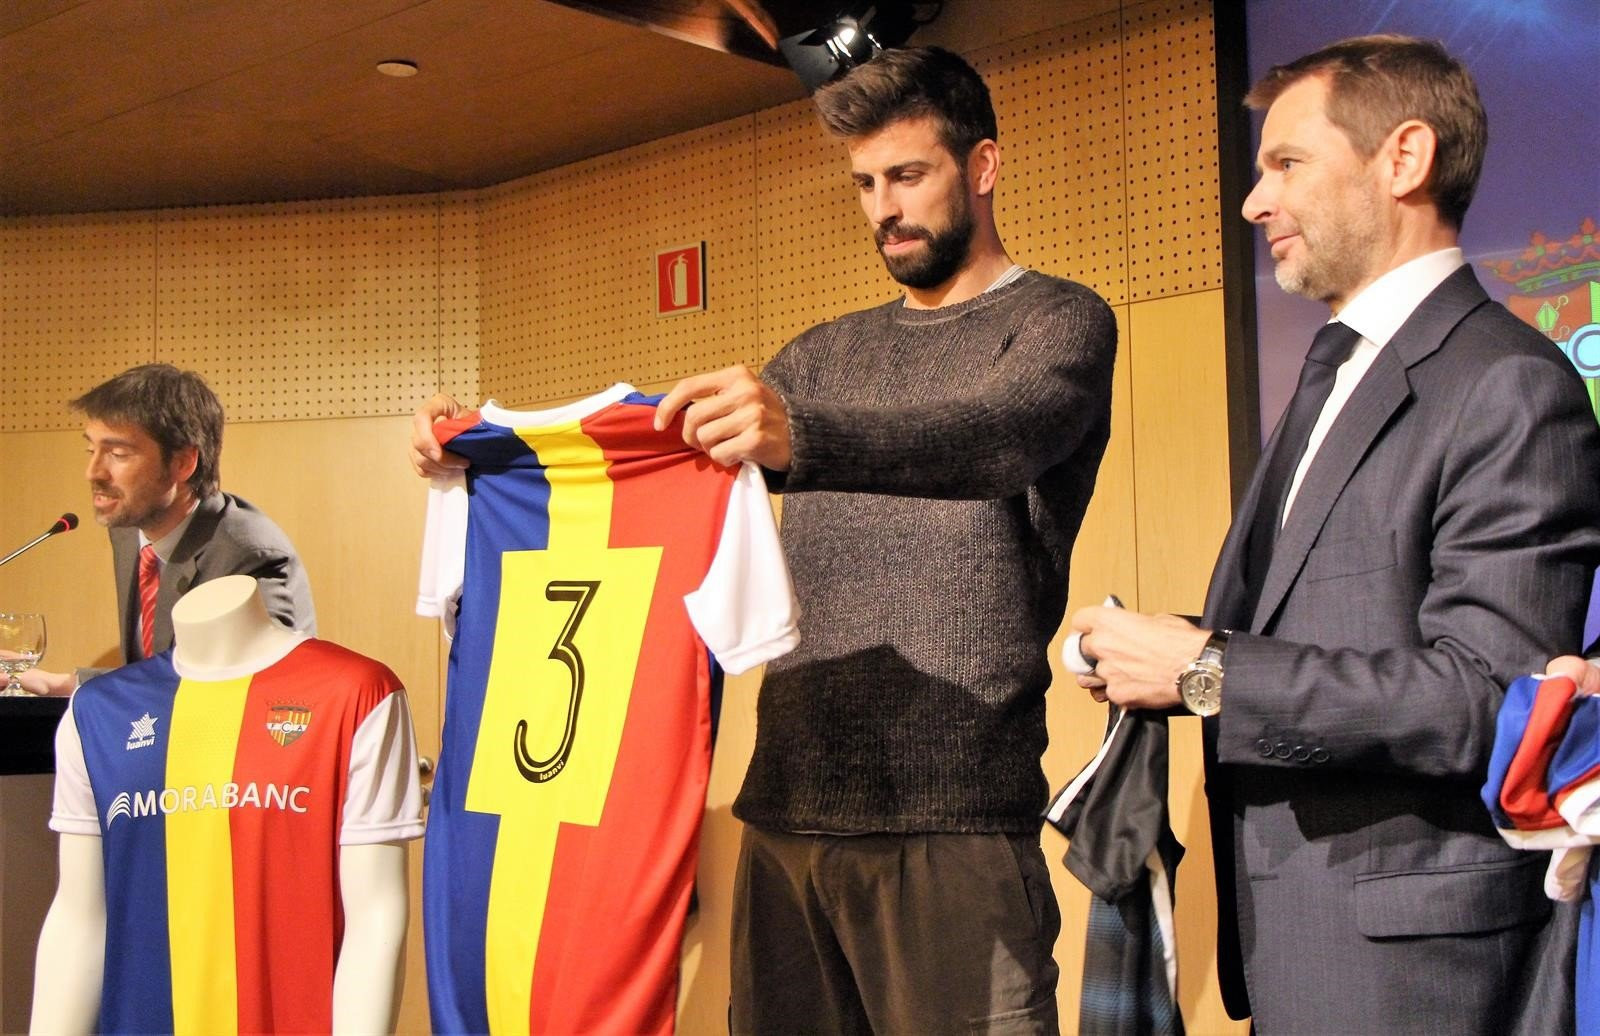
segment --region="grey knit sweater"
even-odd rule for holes
[[[898,302],[841,317],[803,333],[778,354],[762,375],[788,405],[793,446],[792,470],[768,481],[786,494],[781,536],[802,609],[800,647],[769,665],[758,698],[757,746],[733,812],[747,822],[778,830],[844,832],[1037,832],[1048,791],[1039,761],[1046,743],[1047,643],[1063,619],[1070,555],[1108,439],[1116,324],[1107,303],[1081,285],[1029,271],[1009,285],[934,311],[908,309]]]

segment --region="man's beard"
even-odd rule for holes
[[[1351,291],[1370,278],[1371,259],[1381,243],[1381,214],[1373,198],[1364,193],[1357,193],[1351,202],[1332,215],[1325,215],[1313,225],[1303,224],[1298,228],[1305,242],[1306,253],[1298,264],[1276,263],[1274,270],[1275,279],[1285,292],[1325,302],[1339,297],[1348,303]]]
[[[118,494],[113,497],[117,502],[110,513],[102,514],[98,510],[94,511],[94,521],[105,528],[135,528],[142,527],[156,517],[162,508],[159,502],[152,503],[147,502],[142,505],[130,504],[126,495]],[[105,483],[91,483],[91,492],[105,494],[113,492],[111,486]]]
[[[952,209],[949,225],[936,233],[925,227],[901,223],[898,219],[880,225],[875,233],[875,242],[892,278],[904,286],[915,289],[930,289],[945,283],[958,272],[967,259],[975,229],[972,211],[967,199],[965,186],[962,182],[952,194]],[[883,253],[884,240],[891,235],[899,239],[918,238],[927,245],[921,252],[892,256]]]

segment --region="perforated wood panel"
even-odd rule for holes
[[[849,160],[845,146],[822,130],[814,105],[807,100],[757,113],[757,170],[755,184],[760,232],[762,277],[760,323],[762,358],[767,360],[792,337],[811,326],[843,313],[873,306],[897,297],[901,291],[885,272],[849,174]]]
[[[1086,284],[1115,305],[1127,300],[1127,244],[1125,214],[1123,79],[1119,14],[1112,12],[986,51],[981,67],[997,105],[1003,168],[997,199],[997,223],[1012,256],[1019,263]]]
[[[438,280],[437,307],[437,387],[462,399],[477,399],[479,381],[480,273],[479,192],[461,192],[440,197],[437,233]]]
[[[1136,301],[1222,287],[1220,210],[1216,129],[1214,34],[1210,0],[1160,0],[1127,8],[1124,13],[1124,64],[1126,80],[1128,211],[1127,225],[1129,301]]]
[[[755,169],[752,120],[745,117],[500,186],[484,197],[482,216],[482,382],[484,395],[521,405],[567,398],[598,390],[620,379],[644,385],[735,363],[755,364],[755,315],[759,280],[755,230],[756,203],[749,185]],[[701,239],[706,242],[707,310],[673,317],[655,316],[655,252]]]
[[[232,420],[247,421],[402,413],[433,392],[441,377],[437,357],[441,312],[440,253],[440,199],[369,199],[365,200],[185,210],[158,213],[160,260],[158,307],[160,359],[203,373],[222,397]]]
[[[231,422],[406,413],[443,384],[469,397],[476,394],[477,311],[477,200],[468,194],[430,197],[168,210],[120,215],[0,221],[0,353],[7,375],[0,430],[71,428],[78,422],[67,401],[129,366],[157,359],[200,372],[213,385]]]
[[[4,380],[0,397],[0,431],[15,431],[63,427],[68,401],[94,385],[104,374],[153,359],[155,348],[156,243],[154,225],[147,216],[113,214],[93,216],[0,220],[0,365]]]
[[[847,178],[844,148],[823,133],[807,100],[479,192],[416,198],[180,210],[74,220],[4,221],[0,345],[16,387],[0,409],[0,429],[70,427],[65,401],[121,368],[156,357],[198,369],[213,381],[235,421],[402,413],[440,386],[466,400],[491,393],[528,404],[584,394],[622,377],[646,385],[737,362],[758,366],[795,334],[820,320],[894,297]],[[998,208],[1002,234],[1019,262],[1088,283],[1115,304],[1215,288],[1221,279],[1209,6],[1201,0],[1154,0],[969,54],[994,87],[1001,123],[1003,166]],[[667,319],[653,316],[653,255],[656,248],[705,239],[710,300],[706,312]]]

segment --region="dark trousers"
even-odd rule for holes
[[[941,1033],[1052,1034],[1059,1032],[1055,999],[1058,970],[1051,954],[1061,921],[1038,837],[994,834],[818,835],[773,832],[745,826],[733,903],[731,1028],[735,1034],[900,1034],[924,1036]]]

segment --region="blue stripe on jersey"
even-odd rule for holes
[[[1552,759],[1548,773],[1547,791],[1553,796],[1600,773],[1600,696],[1582,696],[1574,702],[1568,728]]]
[[[1492,749],[1486,782],[1480,792],[1481,800],[1489,812],[1496,827],[1501,830],[1512,830],[1514,825],[1504,811],[1500,802],[1501,792],[1511,764],[1520,745],[1534,707],[1541,681],[1531,676],[1524,676],[1517,679],[1509,686],[1497,716],[1496,734]]]
[[[166,788],[166,766],[172,710],[178,684],[168,651],[156,657],[116,669],[87,682],[74,696],[73,707],[101,825],[106,892],[106,965],[98,1029],[105,1032],[154,1031],[173,1031],[168,917],[165,815],[157,810],[153,816],[134,799]],[[148,715],[154,721],[153,742],[141,746],[134,727]],[[154,688],[170,689],[153,696]]]
[[[1577,1036],[1600,1036],[1600,929],[1596,922],[1596,897],[1600,895],[1600,852],[1593,852],[1590,858],[1587,895],[1580,904],[1580,921],[1576,965],[1576,999],[1575,1008]]]
[[[438,1033],[488,1033],[484,972],[487,911],[492,870],[480,862],[495,855],[500,816],[466,811],[465,800],[484,701],[481,695],[448,696],[441,738],[441,758],[430,802],[423,866],[424,936],[432,1027]],[[528,522],[528,514],[547,514],[551,489],[535,454],[520,440],[480,423],[451,439],[446,448],[472,460],[466,475],[468,494],[476,499],[466,541],[464,585],[474,587],[474,594],[463,596],[448,666],[447,687],[485,687],[495,636],[503,551],[547,549],[548,522]],[[493,471],[494,478],[477,477]]]

